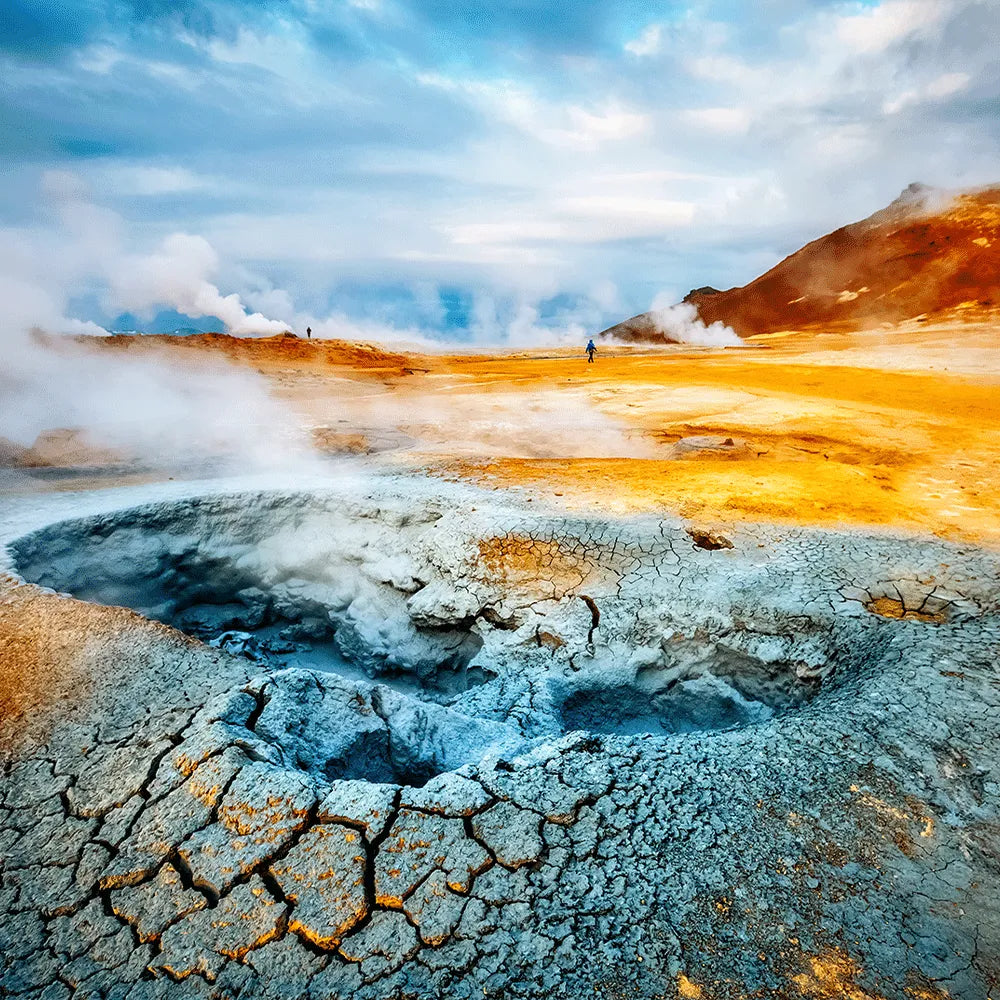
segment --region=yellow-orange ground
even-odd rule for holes
[[[169,349],[187,357],[220,352],[263,373],[324,445],[356,452],[367,441],[385,463],[506,490],[548,506],[599,513],[675,513],[705,521],[759,520],[818,525],[885,526],[992,544],[1000,543],[1000,326],[911,327],[865,334],[762,337],[753,348],[723,351],[686,348],[651,350],[601,348],[593,366],[575,349],[441,355],[281,338],[256,341],[218,337],[178,338],[172,346],[161,338],[112,338],[101,346],[109,350]],[[714,447],[674,446],[680,438],[714,438]]]

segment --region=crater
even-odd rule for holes
[[[607,734],[630,735],[642,733],[682,733],[713,729],[727,729],[765,721],[773,714],[768,705],[743,699],[736,690],[711,674],[700,678],[679,683],[670,691],[651,696],[639,685],[621,685],[605,688],[581,689],[573,692],[563,704],[561,713],[564,727],[568,730],[584,730]]]
[[[488,751],[578,731],[621,736],[650,733],[665,736],[755,726],[814,697],[833,667],[801,616],[780,636],[738,627],[723,641],[696,629],[693,638],[664,634],[651,649],[628,647],[627,632],[613,649],[600,643],[608,625],[594,597],[575,593],[589,611],[589,621],[571,645],[556,631],[528,624],[524,636],[488,606],[441,627],[430,627],[413,598],[432,582],[426,565],[407,554],[422,547],[438,516],[430,511],[350,506],[337,496],[266,493],[185,500],[55,524],[10,544],[16,568],[26,580],[99,604],[128,607],[258,666],[266,681],[250,726],[288,766],[324,779],[415,785],[483,759]],[[551,566],[517,560],[528,543],[518,535],[468,549],[489,577],[492,565],[519,565],[518,587],[541,589]],[[564,613],[580,616],[580,604],[569,601]]]
[[[778,658],[770,661],[706,640],[682,639],[665,643],[658,662],[641,666],[634,676],[614,679],[610,683],[597,678],[555,686],[560,719],[564,729],[623,735],[644,733],[673,734],[738,728],[764,722],[779,712],[797,707],[812,698],[833,670],[832,662],[815,664]]]
[[[298,495],[277,497],[264,494],[247,501],[213,498],[132,510],[113,515],[59,523],[15,542],[11,547],[17,569],[26,580],[99,604],[128,607],[220,649],[272,669],[295,667],[332,673],[358,680],[374,680],[428,698],[446,699],[489,680],[490,670],[474,663],[483,643],[470,627],[432,628],[415,625],[407,611],[407,599],[424,585],[407,559],[393,549],[392,530],[401,526],[356,517],[321,498]]]

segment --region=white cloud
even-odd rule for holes
[[[497,221],[467,222],[442,227],[442,233],[457,247],[489,248],[493,252],[506,248],[521,253],[525,245],[537,242],[552,244],[581,244],[658,235],[691,225],[696,218],[697,206],[690,202],[624,193],[600,193],[562,197],[553,193],[552,197],[540,201],[533,210],[523,212],[519,218]]]
[[[330,72],[329,66],[313,45],[307,31],[298,23],[288,18],[269,25],[268,30],[254,30],[245,26],[240,27],[233,39],[188,34],[184,38],[191,47],[208,55],[220,69],[239,78],[249,68],[255,75],[252,81],[254,86],[260,86],[259,74],[265,74],[270,91],[279,93],[283,103],[299,109],[318,109],[325,105],[341,106],[345,104],[355,107],[367,99],[342,82],[339,76]]]
[[[639,57],[644,57],[654,55],[660,52],[662,43],[663,29],[662,25],[654,23],[647,26],[636,38],[631,40],[624,45],[625,50]]]
[[[484,245],[517,243],[540,240],[544,241],[564,239],[567,235],[566,227],[559,222],[527,219],[492,222],[469,223],[443,227],[443,231],[456,245]]]
[[[681,113],[684,119],[696,126],[711,131],[723,134],[736,134],[745,133],[749,128],[752,122],[752,115],[749,108],[733,107],[711,107],[686,110]]]
[[[948,0],[884,0],[879,4],[859,9],[857,13],[835,16],[833,24],[833,30],[837,39],[855,53],[873,54],[882,52],[890,46],[914,34],[931,32],[953,6]]]
[[[118,48],[104,44],[90,46],[80,51],[76,57],[77,65],[86,72],[104,76],[108,76],[124,57]]]
[[[120,195],[155,196],[192,192],[206,187],[207,183],[205,179],[182,167],[167,167],[136,164],[109,167],[104,177],[106,186]]]
[[[622,194],[610,195],[595,194],[562,199],[558,206],[565,212],[578,217],[602,220],[612,225],[624,224],[625,230],[622,235],[633,236],[649,231],[650,226],[659,230],[688,225],[695,219],[696,207],[693,203],[679,200]]]
[[[546,37],[545,48],[504,46],[496,38],[421,21],[424,34],[416,38],[412,13],[396,1],[354,0],[354,8],[305,0],[262,18],[243,18],[233,34],[172,36],[168,32],[88,46],[57,65],[4,64],[10,92],[60,136],[101,109],[111,136],[132,127],[130,149],[149,143],[156,152],[77,159],[92,189],[130,215],[127,222],[70,190],[59,201],[60,231],[77,251],[64,251],[55,238],[23,240],[10,253],[47,261],[43,285],[114,304],[115,285],[130,302],[162,295],[191,309],[213,305],[238,325],[248,316],[297,325],[306,304],[335,329],[357,327],[348,316],[323,314],[340,289],[372,288],[372,315],[391,315],[405,326],[443,325],[430,294],[397,313],[379,304],[383,288],[452,287],[467,296],[478,288],[500,304],[500,328],[540,329],[547,321],[505,314],[503,303],[525,303],[544,317],[543,297],[584,297],[603,282],[617,286],[622,310],[640,310],[659,280],[678,286],[742,284],[808,239],[882,206],[913,179],[950,187],[996,180],[1000,131],[985,110],[998,95],[993,39],[1000,28],[1000,6],[980,0],[839,0],[726,6],[728,24],[711,21],[703,4],[672,14],[669,24],[641,22],[624,45],[579,51]],[[196,267],[182,290],[147,272],[150,259],[180,264],[163,240],[180,229],[203,238],[218,255],[214,262],[185,245]],[[24,161],[5,198],[12,218],[31,213],[17,202],[34,167]],[[58,110],[45,119],[38,95],[45,93]],[[68,323],[64,297],[48,315]],[[114,281],[109,268],[124,257],[128,268]],[[341,31],[352,37],[341,49],[329,40]],[[968,93],[960,115],[951,108]]]
[[[461,95],[488,116],[512,126],[542,142],[561,149],[593,150],[605,143],[621,141],[639,136],[649,129],[651,122],[649,115],[627,107],[611,98],[588,107],[577,104],[548,101],[540,97],[529,88],[510,80],[490,81],[452,78],[437,74],[424,74],[417,76],[418,83]]]
[[[771,86],[774,82],[774,75],[771,66],[754,67],[735,55],[715,52],[686,57],[685,64],[688,71],[694,78],[717,84],[730,84],[742,88],[760,89]]]
[[[890,115],[895,114],[908,107],[931,101],[940,100],[951,96],[967,88],[971,79],[969,74],[961,72],[943,74],[921,87],[904,91],[895,98],[883,102],[883,111]]]

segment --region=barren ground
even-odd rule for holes
[[[557,509],[615,513],[675,513],[692,518],[815,525],[882,526],[995,545],[1000,539],[1000,437],[996,420],[1000,379],[1000,326],[911,326],[862,334],[769,336],[742,350],[606,348],[592,366],[575,350],[556,349],[459,355],[391,352],[338,343],[293,340],[239,341],[223,337],[112,339],[101,346],[115,350],[168,350],[190,358],[193,352],[219,351],[264,373],[328,451],[376,451],[379,461],[524,494]]]
[[[594,366],[572,350],[442,355],[285,338],[114,338],[86,343],[94,350],[171,353],[197,367],[214,351],[259,370],[325,453],[356,455],[382,475],[356,480],[333,462],[311,485],[288,475],[266,485],[194,479],[206,470],[142,468],[67,430],[45,437],[6,474],[0,521],[0,990],[21,1000],[240,1000],[401,1000],[414,997],[760,1000],[957,1000],[998,994],[1000,938],[995,902],[1000,744],[996,652],[1000,638],[996,409],[998,329],[968,325],[832,336],[776,335],[737,351],[605,349]]]

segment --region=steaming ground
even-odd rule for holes
[[[9,450],[0,526],[7,576],[0,581],[0,990],[19,997],[201,998],[624,997],[938,999],[992,995],[1000,978],[1000,926],[996,923],[997,649],[997,331],[958,326],[838,338],[776,338],[755,349],[669,348],[654,352],[602,348],[595,366],[571,351],[440,355],[294,340],[116,338],[88,342],[88,371],[167,373],[164,390],[123,375],[127,398],[176,419],[165,448],[152,423],[135,433],[92,385],[72,427],[37,406]]]
[[[976,325],[914,326],[854,335],[768,337],[734,350],[677,346],[651,351],[601,346],[596,365],[570,350],[455,355],[418,353],[294,339],[244,340],[223,337],[87,339],[102,364],[142,364],[148,356],[184,368],[230,361],[234,388],[246,374],[257,410],[275,415],[252,422],[233,390],[214,398],[207,376],[189,402],[174,399],[166,413],[179,412],[172,447],[152,462],[141,438],[117,465],[96,460],[83,448],[74,460],[70,442],[55,460],[29,455],[9,473],[28,491],[198,476],[282,465],[288,473],[317,465],[301,448],[302,438],[316,444],[320,471],[333,458],[349,455],[366,467],[429,474],[516,492],[555,509],[677,513],[719,524],[744,521],[883,527],[993,544],[1000,536],[995,398],[1000,375],[997,329]],[[237,462],[207,453],[205,430],[224,416],[231,437],[226,446]],[[147,439],[157,436],[156,423],[144,422]]]

